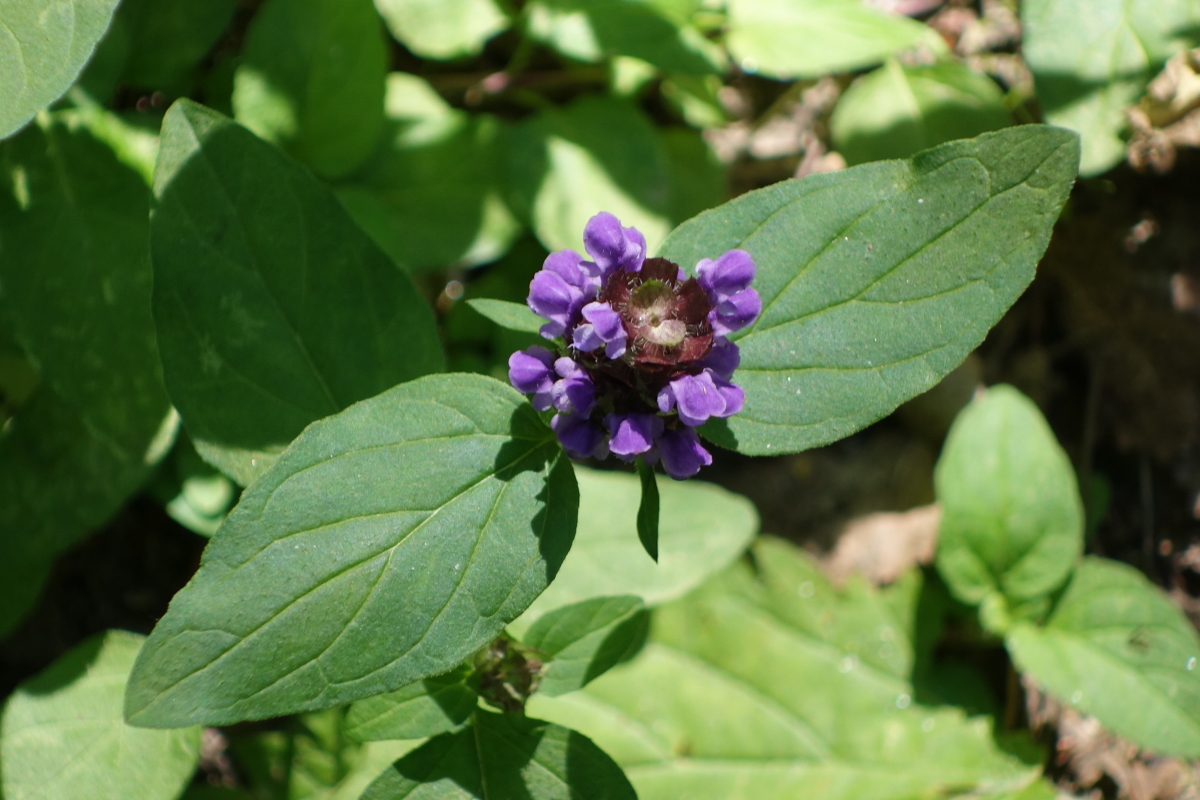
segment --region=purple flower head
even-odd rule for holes
[[[661,461],[667,474],[676,479],[688,478],[713,460],[694,430],[714,418],[725,418],[742,411],[745,392],[731,381],[740,361],[738,347],[725,336],[752,324],[761,312],[761,298],[750,286],[756,270],[752,257],[736,249],[698,263],[692,279],[676,264],[661,258],[646,258],[646,240],[636,229],[623,227],[614,215],[601,213],[589,220],[583,235],[590,262],[571,249],[550,254],[530,285],[529,307],[546,320],[540,332],[554,343],[551,349],[533,348],[510,357],[510,380],[517,389],[531,396],[536,409],[557,411],[550,425],[567,453],[576,458],[616,456],[626,462],[639,458],[651,465]]]
[[[600,212],[591,218],[585,227],[583,237],[586,250],[593,258],[600,276],[606,277],[612,272],[617,269],[633,272],[639,271],[646,256],[646,242],[644,236],[636,229],[632,227],[624,228],[615,216],[607,212]]]

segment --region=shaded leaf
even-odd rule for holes
[[[993,741],[988,718],[966,719],[960,710],[917,707],[901,667],[912,647],[909,618],[896,614],[877,591],[861,588],[846,596],[829,588],[816,564],[789,544],[765,538],[755,545],[754,561],[762,570],[757,577],[747,564],[739,564],[684,599],[655,611],[650,642],[637,658],[606,673],[580,692],[553,699],[535,694],[528,712],[588,734],[625,769],[642,800],[813,797],[861,800],[903,799],[964,793],[981,786],[1024,785],[1040,772],[1040,765],[1025,765],[1002,752]],[[854,639],[838,634],[842,612],[855,616]],[[831,626],[834,636],[825,637],[821,628]]]
[[[646,552],[654,561],[658,562],[658,544],[660,513],[660,498],[653,468],[640,459],[636,462],[642,491],[637,516],[637,524],[638,538]]]
[[[206,0],[200,3],[193,0],[123,0],[116,19],[126,26],[128,56],[121,74],[121,80],[144,89],[159,90],[173,94],[186,94],[195,80],[196,68],[213,47],[230,22],[237,7],[237,0]]]
[[[304,170],[230,120],[188,101],[179,101],[165,117],[151,228],[151,251],[155,274],[153,305],[166,385],[202,455],[210,459],[211,445],[228,448],[245,470],[225,469],[236,479],[254,476],[249,463],[286,445],[308,424],[401,382],[442,368],[442,357],[432,314],[411,283],[350,219],[332,194]]]
[[[1200,758],[1200,636],[1180,610],[1139,572],[1130,566],[1102,559],[1088,557],[1076,571],[1043,628],[1020,622],[1010,630],[1005,640],[1016,666],[1058,699],[1095,717],[1107,728],[1137,744],[1163,754]]]
[[[723,67],[723,57],[718,49],[693,28],[676,20],[652,3],[641,0],[534,0],[525,7],[529,35],[574,59],[592,62],[615,56],[635,57],[666,71],[695,75],[713,74]]]
[[[363,795],[363,800],[398,800],[402,798],[436,798],[454,799],[519,798],[542,800],[633,800],[637,797],[625,776],[613,761],[585,736],[558,726],[513,715],[503,715],[480,710],[474,715],[471,727],[459,733],[439,736],[401,759],[375,781]]]
[[[644,642],[650,619],[640,598],[626,595],[591,599],[557,609],[539,618],[523,637],[522,643],[550,657],[537,691],[553,697],[579,689],[629,656]]]
[[[992,79],[957,62],[949,61],[929,66],[904,66],[890,59],[886,65],[858,79],[839,99],[830,121],[830,132],[835,147],[851,165],[892,158],[907,158],[922,150],[953,140],[970,137],[1009,126],[1011,122],[1001,90]]]
[[[641,490],[639,479],[631,474],[575,468],[581,495],[578,532],[572,550],[555,581],[510,629],[519,638],[538,617],[556,608],[587,599],[617,595],[636,595],[651,607],[682,595],[740,555],[758,531],[758,516],[752,504],[745,498],[701,481],[676,482],[661,476],[659,488],[661,502],[660,557],[657,565],[645,552],[637,538],[636,515]]]
[[[478,54],[487,40],[509,27],[509,19],[495,0],[375,0],[375,4],[393,36],[419,57],[437,59],[447,59]]]
[[[469,686],[470,669],[462,666],[446,674],[432,677],[392,692],[360,700],[352,705],[346,717],[346,735],[356,741],[420,738],[458,730],[478,706],[479,695]]]
[[[745,410],[729,420],[706,425],[702,433],[718,445],[753,455],[792,453],[838,440],[891,412],[902,402],[936,384],[971,351],[1030,282],[1073,181],[1079,141],[1068,131],[1042,126],[1023,126],[933,148],[906,162],[882,162],[786,182],[752,192],[680,225],[663,245],[660,254],[687,268],[736,247],[749,251],[759,267],[754,285],[764,300],[763,312],[754,325],[732,336],[741,347],[741,366],[733,379],[746,390]]]
[[[936,492],[943,509],[936,559],[938,571],[956,596],[967,603],[978,604],[990,593],[999,592],[1014,603],[1036,601],[1065,583],[1082,551],[1084,518],[1073,466],[1037,406],[1014,388],[1002,385],[991,388],[961,411],[949,433],[935,473]]]
[[[480,314],[498,325],[509,330],[528,333],[537,334],[545,321],[532,312],[526,304],[516,303],[502,300],[488,299],[472,299],[467,301],[468,305]]]
[[[516,390],[483,376],[446,375],[409,382],[310,426],[247,491],[207,548],[199,572],[175,598],[151,635],[131,678],[126,710],[135,725],[170,726],[199,721],[215,725],[331,707],[402,687],[453,668],[492,639],[540,593],[557,572],[574,536],[578,496],[571,467],[546,425]]]
[[[29,122],[37,112],[61,96],[74,82],[108,27],[119,0],[22,0],[18,2],[5,2],[0,9],[0,139],[8,136]]]
[[[371,0],[269,0],[256,12],[234,80],[233,103],[236,118],[263,138],[279,144],[327,178],[343,175],[358,167],[373,150],[382,130],[384,86],[387,64],[383,30]]]
[[[643,113],[628,101],[611,97],[586,97],[561,110],[545,111],[519,127],[514,134],[509,168],[514,190],[513,205],[529,216],[538,239],[548,250],[573,249],[583,253],[582,234],[588,218],[603,210],[615,214],[625,225],[636,227],[645,235],[649,249],[653,251],[669,232],[668,210],[671,202],[669,163],[655,129]]]
[[[935,49],[944,49],[931,29],[911,19],[878,11],[856,0],[729,0],[726,43],[731,53],[745,71],[778,78],[813,78],[830,73],[854,70],[880,62],[893,53],[922,44]]]
[[[198,728],[167,731],[152,731],[133,728],[122,720],[121,701],[126,679],[144,638],[121,630],[91,638],[65,654],[44,671],[22,683],[6,703],[0,723],[0,785],[6,800],[129,800],[174,800],[195,772],[201,734]]]
[[[1082,137],[1081,175],[1090,176],[1104,172],[1124,159],[1125,145],[1119,135],[1127,126],[1125,108],[1136,100],[1152,77],[1172,53],[1183,48],[1183,39],[1195,41],[1200,27],[1200,4],[1193,0],[1149,0],[1133,6],[1121,0],[1029,0],[1021,4],[1022,52],[1035,78],[1038,100],[1047,122],[1077,131]]]
[[[455,266],[473,266],[494,261],[505,253],[522,228],[503,201],[503,169],[508,131],[498,118],[482,114],[471,115],[450,108],[423,79],[403,73],[393,73],[388,77],[387,122],[382,144],[353,181],[338,186],[338,196],[357,221],[389,255],[412,272]]]

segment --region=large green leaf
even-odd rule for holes
[[[668,213],[672,201],[669,163],[661,141],[649,120],[632,103],[615,97],[587,97],[561,110],[547,111],[532,118],[514,133],[510,165],[515,207],[522,208],[532,220],[534,232],[548,250],[573,249],[583,253],[582,234],[587,221],[599,211],[610,211],[626,225],[636,227],[644,234],[651,251],[661,243],[669,231]]]
[[[978,604],[990,593],[999,592],[1015,603],[1037,600],[1065,583],[1083,549],[1083,510],[1072,464],[1036,405],[1011,386],[996,386],[972,402],[959,415],[949,433],[935,473],[936,490],[943,509],[937,552],[937,569],[956,596],[967,603]]]
[[[199,748],[199,728],[157,732],[128,726],[121,717],[122,697],[127,676],[144,638],[124,631],[109,631],[74,648],[41,673],[21,684],[6,703],[0,723],[0,785],[7,800],[175,800],[195,771]]]
[[[200,3],[193,0],[123,0],[116,19],[126,27],[128,55],[121,73],[122,80],[135,86],[177,94],[186,94],[195,78],[196,68],[228,26],[238,5],[237,0],[206,0]]]
[[[625,595],[590,599],[555,610],[539,618],[524,635],[522,643],[537,650],[548,658],[537,690],[552,697],[579,689],[634,652],[644,641],[649,619],[641,598]]]
[[[361,800],[487,800],[491,798],[510,798],[526,800],[636,800],[637,796],[618,766],[588,738],[565,728],[516,715],[503,715],[480,710],[474,716],[470,728],[461,732],[437,737],[395,763],[368,788]]]
[[[176,597],[151,636],[131,678],[126,710],[135,725],[170,726],[201,722],[218,724],[330,707],[398,688],[453,668],[500,633],[549,584],[571,545],[579,497],[571,467],[548,428],[519,393],[495,380],[475,375],[429,376],[398,387],[310,426],[244,495],[208,547],[198,573]]]
[[[1005,641],[1017,667],[1060,700],[1096,717],[1105,727],[1138,744],[1164,754],[1199,758],[1200,750],[1200,637],[1182,612],[1138,571],[1124,564],[1090,557],[1077,571],[1043,628],[1019,622],[1010,631]]]
[[[155,188],[156,202],[151,223],[151,253],[154,266],[154,308],[166,385],[202,455],[214,459],[212,444],[247,451],[271,451],[289,443],[307,424],[408,379],[441,369],[442,357],[432,314],[409,281],[351,220],[331,192],[300,167],[229,119],[188,101],[179,101],[166,116]],[[235,479],[253,477],[222,464]]]
[[[375,4],[393,36],[414,53],[424,58],[443,59],[478,54],[488,39],[509,27],[509,20],[496,0],[375,0]]]
[[[280,144],[323,176],[338,177],[359,166],[372,151],[382,130],[387,60],[383,28],[370,0],[268,0],[255,16],[234,81],[233,106],[237,119],[262,137]]]
[[[742,563],[691,595],[654,613],[651,641],[637,658],[606,673],[580,692],[553,699],[534,695],[528,713],[574,728],[591,737],[625,769],[642,799],[757,800],[810,797],[826,800],[882,800],[945,796],[979,787],[1026,783],[1040,771],[1002,753],[993,740],[990,719],[966,719],[960,710],[919,707],[907,677],[913,654],[911,602],[899,604],[861,585],[844,595],[831,587],[816,564],[792,546],[765,538],[754,547],[754,568]]]
[[[395,691],[367,698],[354,703],[347,714],[345,724],[346,735],[356,741],[368,741],[422,738],[460,729],[478,706],[479,696],[468,682],[472,671],[464,665],[448,673],[426,679]]]
[[[494,261],[505,253],[521,228],[503,201],[503,164],[506,152],[507,128],[492,115],[469,115],[446,104],[422,78],[404,73],[391,73],[387,86],[387,127],[383,143],[355,180],[338,187],[339,198],[359,223],[389,255],[412,272],[451,266],[473,266]]]
[[[934,48],[940,47],[935,34],[927,27],[911,19],[878,11],[857,0],[729,0],[727,46],[744,70],[778,78],[814,78],[828,73],[854,70],[880,62],[895,52],[921,44]]]
[[[533,0],[525,8],[529,34],[566,55],[582,61],[596,62],[606,57],[619,56],[635,57],[667,71],[696,75],[713,74],[723,66],[720,51],[693,28],[681,24],[655,5],[644,0]]]
[[[1127,124],[1125,108],[1133,103],[1166,59],[1187,41],[1196,42],[1200,29],[1200,3],[1195,0],[1142,0],[1136,4],[1121,0],[1027,0],[1021,4],[1023,34],[1022,52],[1035,78],[1038,99],[1048,122],[1075,130],[1082,136],[1081,174],[1088,176],[1102,173],[1124,159],[1125,145],[1119,135]]]
[[[178,425],[162,386],[153,322],[149,312],[151,274],[148,256],[148,189],[139,175],[124,164],[84,126],[65,125],[56,117],[30,127],[0,147],[0,166],[16,178],[12,193],[0,192],[0,302],[16,337],[38,367],[43,383],[0,433],[0,580],[5,598],[0,632],[7,632],[34,601],[52,557],[104,522],[142,484],[154,463],[165,453]]]
[[[745,410],[727,421],[707,425],[702,433],[719,445],[754,455],[795,452],[838,440],[891,412],[902,402],[936,384],[972,350],[1030,282],[1072,184],[1078,158],[1078,139],[1068,131],[1042,126],[1023,126],[933,148],[906,162],[881,162],[786,182],[745,195],[677,227],[662,248],[661,254],[687,268],[735,247],[750,251],[759,269],[754,283],[765,304],[756,324],[734,335],[741,349],[741,366],[734,378],[746,391]]]
[[[658,564],[644,550],[637,536],[636,515],[642,493],[637,475],[576,468],[581,498],[578,533],[574,545],[558,577],[511,629],[519,638],[539,616],[562,606],[593,598],[620,595],[635,595],[651,606],[679,597],[700,584],[708,576],[724,568],[746,548],[758,530],[758,515],[748,499],[700,481],[675,482],[659,475],[661,510]]]
[[[0,0],[0,140],[26,124],[40,110],[61,96],[76,79],[109,24],[118,0]]]
[[[966,138],[1008,126],[1011,122],[1001,90],[993,80],[957,62],[949,61],[929,66],[904,66],[893,59],[882,67],[858,79],[839,99],[830,121],[830,131],[834,145],[851,165],[891,158],[907,158],[922,150],[956,139]]]

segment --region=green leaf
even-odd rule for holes
[[[679,597],[699,585],[706,577],[722,569],[743,552],[758,531],[759,520],[753,505],[744,497],[698,480],[676,482],[660,476],[659,489],[661,502],[660,551],[657,565],[645,552],[636,535],[636,511],[641,493],[640,480],[631,474],[575,468],[581,496],[578,529],[572,550],[554,582],[510,629],[519,639],[541,615],[562,606],[593,598],[620,595],[640,596],[647,606],[653,606]]]
[[[350,739],[361,742],[395,739],[415,739],[458,730],[478,706],[479,695],[467,684],[471,674],[469,668],[461,666],[451,672],[426,679],[395,691],[358,701],[351,706],[345,721],[345,732]]]
[[[251,462],[286,445],[308,424],[403,381],[441,369],[442,357],[432,314],[409,281],[351,220],[331,193],[304,170],[230,120],[188,101],[178,101],[166,115],[155,189],[156,201],[151,223],[151,253],[155,273],[153,306],[166,385],[202,455],[210,458],[211,444],[230,449],[230,459],[247,469],[228,469],[232,478],[254,477]]]
[[[1005,639],[1016,666],[1058,699],[1098,719],[1107,728],[1137,744],[1165,755],[1200,758],[1200,636],[1178,607],[1133,567],[1102,559],[1088,557],[1079,568],[1043,628],[1018,622]]]
[[[415,54],[424,58],[447,59],[478,54],[487,40],[509,27],[510,21],[496,0],[375,0],[375,4],[393,36]]]
[[[1077,131],[1082,137],[1081,175],[1090,176],[1104,172],[1124,159],[1125,144],[1119,136],[1127,125],[1125,108],[1135,102],[1155,73],[1173,53],[1184,48],[1184,39],[1195,40],[1200,23],[1200,4],[1194,0],[1148,0],[1133,6],[1123,0],[1028,0],[1021,4],[1023,34],[1021,50],[1034,76],[1039,101],[1047,122]]]
[[[845,594],[832,588],[811,558],[780,540],[762,539],[754,546],[754,566],[742,562],[684,599],[655,611],[650,642],[637,657],[600,677],[582,691],[558,698],[534,695],[527,712],[588,734],[624,768],[642,800],[820,797],[827,800],[904,800],[964,793],[981,786],[1023,785],[1040,772],[1040,765],[1025,765],[1003,753],[993,740],[989,718],[967,719],[960,710],[917,706],[907,675],[913,652],[911,613],[900,613],[879,591],[859,585]]]
[[[996,591],[1015,604],[1038,600],[1064,584],[1083,550],[1084,517],[1073,467],[1037,406],[1014,388],[1001,385],[991,388],[961,411],[949,433],[935,473],[937,495],[943,508],[937,551],[937,569],[956,597],[975,606]]]
[[[952,140],[966,138],[1009,126],[1011,122],[1001,90],[992,79],[957,62],[949,61],[930,66],[904,66],[892,58],[884,66],[858,79],[839,99],[830,121],[830,132],[836,148],[851,165],[892,158],[907,158],[920,151]]]
[[[142,730],[128,726],[121,717],[121,699],[128,674],[144,638],[124,631],[113,631],[91,638],[67,653],[45,670],[21,684],[6,703],[0,723],[0,785],[6,800],[171,800],[178,797],[196,769],[201,733],[197,728],[168,731]]]
[[[649,619],[640,597],[625,595],[591,599],[557,609],[539,618],[524,636],[522,643],[545,654],[550,658],[537,691],[553,697],[579,689],[631,655],[644,643]]]
[[[471,299],[466,302],[470,307],[486,318],[506,329],[526,333],[537,334],[545,321],[532,312],[526,304],[492,299]]]
[[[752,455],[792,453],[838,440],[888,414],[902,402],[930,388],[960,363],[1029,284],[1073,181],[1078,155],[1078,139],[1068,131],[1042,126],[1023,126],[933,148],[906,162],[881,162],[786,182],[749,193],[677,227],[660,253],[685,268],[734,248],[747,249],[758,265],[755,285],[765,306],[755,325],[732,336],[741,347],[741,365],[734,379],[746,392],[745,410],[727,421],[705,426],[702,433],[718,445]]]
[[[238,5],[237,0],[206,0],[198,3],[193,0],[123,0],[116,18],[126,26],[128,55],[120,79],[139,88],[159,90],[172,94],[185,94],[191,89],[196,77],[196,68],[214,46],[229,24]]]
[[[249,30],[241,62],[234,77],[233,106],[237,119],[263,138],[279,144],[324,177],[339,177],[358,167],[371,154],[383,129],[383,107],[387,62],[384,35],[380,21],[370,0],[269,0],[257,12]]]
[[[779,78],[815,78],[830,73],[856,70],[882,61],[892,54],[921,44],[937,51],[946,49],[931,29],[914,20],[878,11],[856,0],[729,0],[727,46],[744,71]]]
[[[397,800],[417,797],[442,800],[461,800],[495,798],[526,798],[530,800],[636,800],[637,796],[617,765],[588,738],[565,728],[516,715],[505,715],[482,711],[477,711],[469,728],[459,733],[439,736],[396,762],[368,788],[361,800]]]
[[[660,514],[660,500],[653,467],[638,458],[637,467],[642,492],[637,514],[637,530],[639,540],[648,555],[657,563],[658,559],[658,545]]]
[[[653,4],[642,0],[534,0],[525,7],[528,35],[580,61],[595,62],[615,56],[635,57],[666,71],[695,75],[706,75],[718,72],[724,67],[721,51],[692,27],[680,24]]]
[[[199,572],[178,595],[154,630],[131,678],[126,708],[129,721],[142,725],[224,724],[334,706],[395,689],[452,669],[495,637],[549,584],[570,547],[575,529],[578,495],[571,467],[547,426],[518,392],[492,379],[474,375],[445,375],[412,381],[310,426],[245,493],[207,549]]]
[[[614,213],[624,225],[637,227],[645,236],[650,250],[657,248],[669,231],[668,212],[671,200],[669,163],[656,130],[644,114],[628,101],[612,97],[586,97],[561,110],[545,111],[515,130],[509,167],[514,188],[513,205],[530,216],[537,237],[548,250],[573,249],[583,253],[582,234],[587,221],[600,210]]]
[[[496,260],[506,252],[522,228],[503,201],[503,169],[508,131],[498,118],[482,114],[471,115],[450,108],[423,79],[403,73],[391,73],[387,85],[387,125],[382,144],[355,179],[338,187],[338,196],[356,220],[389,255],[412,272],[456,266],[474,266]]]
[[[108,27],[118,0],[6,0],[0,7],[0,139],[7,137],[30,121],[38,111],[60,97],[74,82]]]

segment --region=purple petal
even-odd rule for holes
[[[742,388],[728,381],[714,377],[714,383],[725,404],[724,411],[712,415],[719,417],[729,417],[740,412],[744,406],[745,394]]]
[[[719,336],[723,336],[752,324],[762,311],[762,301],[755,289],[747,289],[731,296],[720,304],[710,312],[709,320],[715,334]]]
[[[549,321],[547,325],[542,326],[541,333],[545,338],[555,338],[564,332],[585,302],[584,295],[579,288],[571,285],[555,272],[540,270],[531,281],[528,305],[533,311]]]
[[[556,274],[563,278],[565,282],[579,289],[586,299],[594,298],[598,294],[600,286],[599,272],[593,263],[585,261],[581,255],[572,250],[564,250],[549,254],[544,261],[542,270]]]
[[[510,383],[520,392],[526,395],[550,391],[553,373],[551,368],[554,362],[553,355],[544,348],[534,346],[525,351],[514,352],[508,360]]]
[[[704,259],[697,264],[697,280],[706,291],[714,305],[719,304],[750,286],[755,274],[755,265],[751,256],[743,250],[730,250],[723,254],[715,261]]]
[[[669,383],[661,389],[657,396],[657,405],[661,413],[668,413],[674,409],[676,405],[676,396],[672,384]]]
[[[712,416],[722,416],[727,405],[713,380],[711,373],[703,372],[698,375],[685,375],[672,380],[670,384],[674,396],[676,409],[682,422],[691,427],[697,427],[703,424]]]
[[[663,420],[656,415],[641,413],[609,414],[605,419],[605,423],[611,433],[609,444],[609,451],[623,460],[629,461],[652,448],[657,438],[662,435],[664,427]]]
[[[572,343],[574,347],[583,352],[590,352],[604,345],[604,341],[600,337],[591,323],[582,323],[573,330]]]
[[[588,376],[563,379],[554,384],[551,392],[554,406],[557,411],[565,413],[573,413],[582,417],[589,415],[595,406],[595,386]]]
[[[696,474],[701,468],[712,463],[712,456],[700,443],[699,438],[694,429],[685,427],[665,432],[658,440],[657,447],[666,473],[675,480],[683,480]]]
[[[570,414],[558,414],[551,420],[551,427],[555,432],[560,443],[568,454],[576,458],[586,458],[595,454],[601,458],[603,456],[598,452],[606,442],[604,432],[585,418]]]
[[[560,378],[570,378],[583,376],[587,375],[586,371],[576,363],[573,359],[564,356],[557,359],[554,363],[554,370]]]
[[[582,316],[587,322],[578,326],[573,333],[573,345],[582,351],[589,352],[602,346],[606,346],[606,355],[610,358],[617,358],[626,351],[626,334],[620,316],[606,303],[592,302],[583,307]]]
[[[634,228],[623,228],[615,216],[607,212],[600,212],[591,218],[585,227],[584,236],[585,247],[603,274],[607,274],[616,269],[636,272],[640,269],[646,254],[646,245],[644,236]]]
[[[740,363],[740,354],[738,346],[730,342],[723,337],[719,336],[714,339],[711,351],[699,362],[700,366],[711,371],[717,379],[730,380]]]

